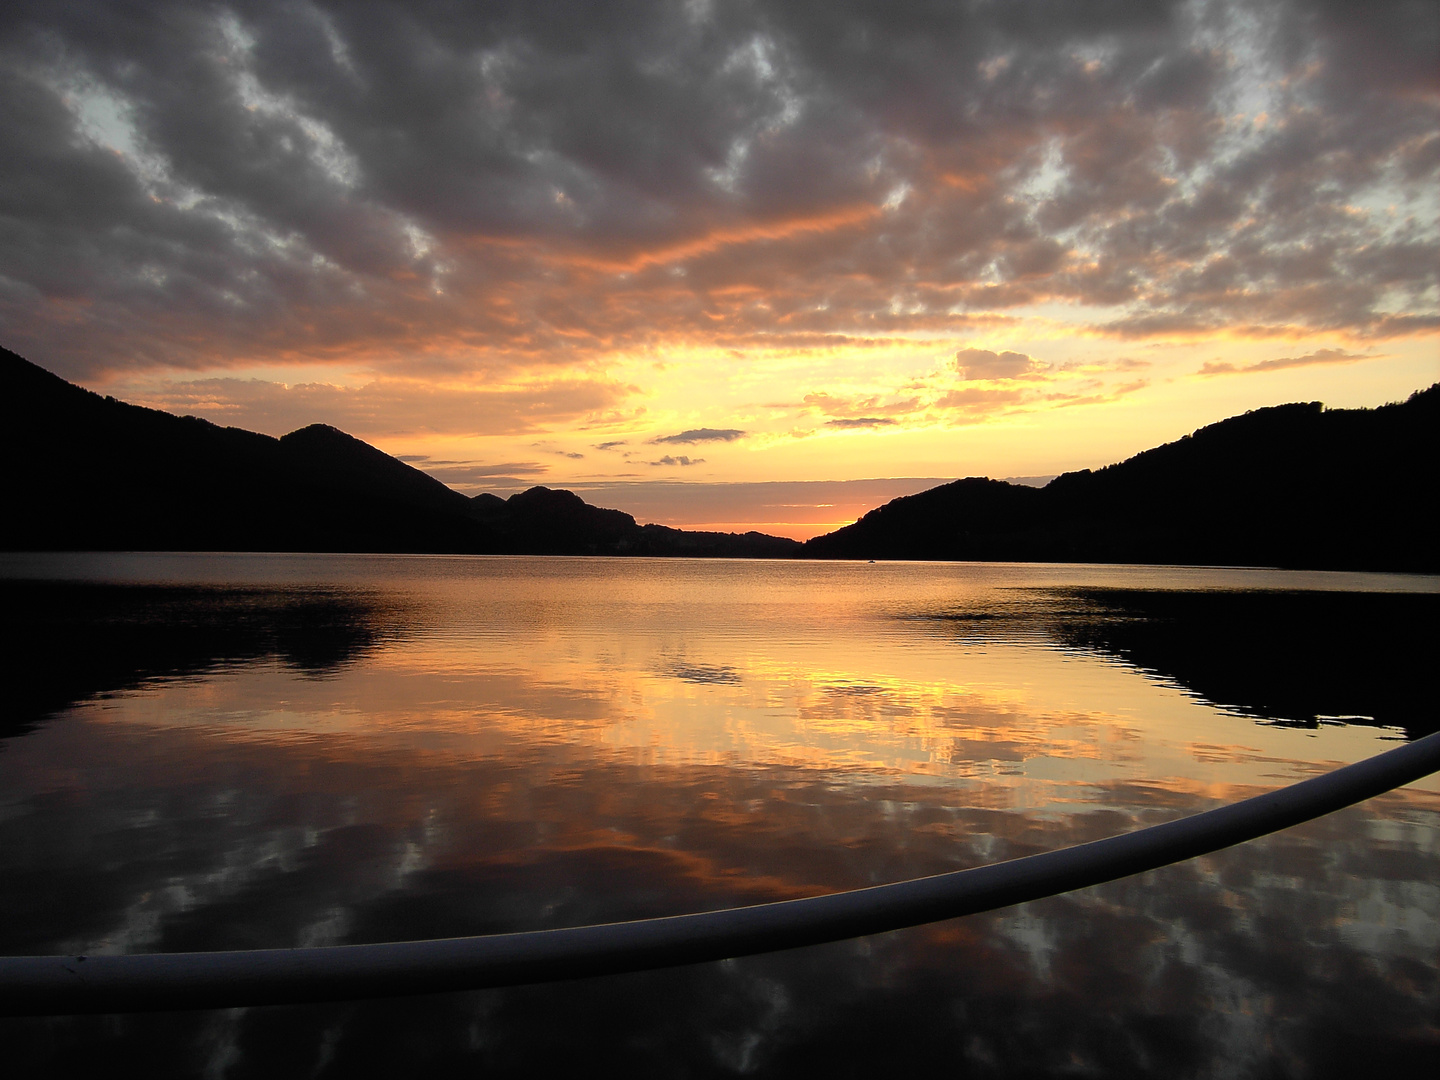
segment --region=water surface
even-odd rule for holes
[[[809,895],[1012,858],[1159,822],[1298,780],[1435,728],[1431,678],[1440,580],[1422,577],[1181,568],[575,559],[74,554],[0,557],[13,704],[0,723],[0,943],[7,954],[277,947],[509,931],[651,916]],[[1330,1076],[1379,1065],[1414,1073],[1440,1049],[1440,789],[1433,778],[1311,824],[1197,861],[1010,910],[830,946],[663,972],[411,1000],[127,1017],[5,1021],[0,1033],[31,1070],[128,1060],[159,1075],[350,1075],[428,1069],[524,1073],[610,1062],[630,1075],[803,1075],[926,1066],[969,1075]]]

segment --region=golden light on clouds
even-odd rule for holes
[[[682,481],[710,484],[1041,475],[1104,464],[1236,412],[1295,399],[1358,407],[1398,399],[1440,378],[1440,98],[1432,47],[1440,14],[1412,6],[1367,10],[1220,0],[1029,18],[1023,4],[937,10],[663,4],[587,12],[568,29],[527,8],[503,18],[481,7],[444,20],[422,7],[261,4],[205,10],[154,0],[123,17],[105,5],[20,13],[0,27],[0,187],[6,199],[0,313],[5,345],[68,378],[127,399],[275,433],[326,421],[461,481],[465,490]],[[704,428],[745,434],[694,452],[657,452],[669,435]]]

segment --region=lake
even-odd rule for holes
[[[1433,677],[1440,577],[1161,567],[301,555],[0,554],[9,704],[0,726],[0,952],[12,955],[286,947],[491,933],[650,917],[811,895],[980,865],[1140,828],[1292,783],[1436,729]],[[848,1075],[942,1069],[966,1076],[1428,1076],[1440,1051],[1440,781],[1433,777],[1329,817],[1198,860],[1002,911],[837,944],[684,968],[512,989],[331,1005],[0,1021],[8,1065],[37,1074],[131,1066],[149,1076],[524,1075],[562,1069],[636,1076]]]

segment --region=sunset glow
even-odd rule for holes
[[[0,22],[0,344],[101,394],[277,435],[316,421],[339,426],[470,494],[547,484],[667,525],[807,536],[833,529],[893,497],[966,475],[1035,479],[1106,464],[1243,410],[1304,399],[1344,408],[1398,400],[1440,379],[1440,17],[1432,6],[1187,1],[1105,8],[1037,3],[950,6],[715,3],[472,6],[284,4],[13,5]]]

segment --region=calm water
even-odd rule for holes
[[[1140,827],[1267,790],[1372,754],[1436,726],[1432,675],[1440,578],[1170,568],[408,557],[0,555],[11,703],[0,726],[0,951],[13,954],[276,947],[486,933],[643,917],[807,895],[988,863]],[[314,1076],[519,1073],[614,1064],[625,1076],[842,1075],[941,1067],[950,1075],[1428,1076],[1440,1051],[1440,783],[1433,778],[1322,820],[1212,857],[1015,909],[836,945],[683,969],[510,990],[326,1006],[0,1022],[5,1054],[32,1072],[130,1062],[151,1075]]]

